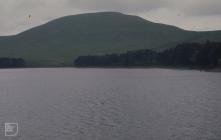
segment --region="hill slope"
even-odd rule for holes
[[[187,42],[195,42],[208,40],[215,41],[221,41],[221,31],[207,32],[200,32],[186,31],[176,27],[162,24],[155,23],[148,21],[136,16],[126,15],[120,13],[110,12],[104,12],[100,13],[93,13],[68,16],[54,20],[48,23],[31,29],[14,36],[4,37],[0,37],[0,57],[21,57],[27,60],[29,66],[70,66],[75,58],[80,55],[95,54],[118,53],[125,52],[129,50],[148,49],[160,49],[168,47],[172,47],[178,43]]]

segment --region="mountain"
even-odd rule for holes
[[[70,66],[76,57],[82,55],[94,55],[116,53],[121,53],[129,50],[150,49],[158,50],[170,47],[174,47],[176,44],[184,42],[202,42],[207,40],[216,41],[221,41],[221,31],[211,31],[203,32],[187,31],[173,26],[151,22],[137,16],[133,16],[115,12],[102,12],[100,13],[92,13],[75,15],[63,17],[52,21],[40,26],[31,29],[13,36],[0,37],[0,57],[20,57],[25,59],[29,66]]]

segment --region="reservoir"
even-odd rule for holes
[[[221,73],[203,72],[192,70],[181,70],[159,69],[155,68],[151,69],[88,69],[63,68],[41,68],[37,69],[0,69],[0,139],[3,140],[100,140],[221,140]],[[14,137],[5,137],[4,123],[18,123],[18,135]]]

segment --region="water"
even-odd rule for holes
[[[221,140],[221,73],[214,73],[184,70],[148,69],[83,69],[59,68],[57,69],[14,69],[16,70],[4,69],[0,70],[0,139],[3,140],[99,140]],[[3,126],[5,122],[17,122],[19,125],[19,133],[17,137],[5,137]]]

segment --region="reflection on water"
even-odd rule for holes
[[[12,70],[8,69],[0,70],[0,119],[1,127],[0,132],[0,139],[13,139],[4,137],[4,129],[2,125],[5,122],[19,122],[19,133],[15,140],[68,140],[72,139],[81,140],[176,140],[221,140],[221,73],[211,73],[195,71],[183,70],[149,69],[61,69],[22,69]]]

